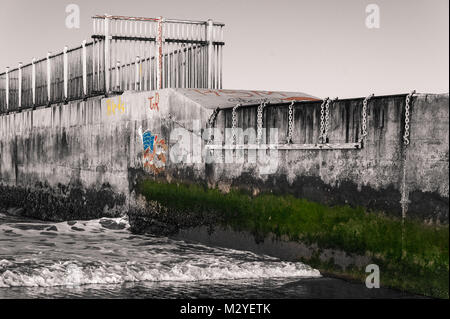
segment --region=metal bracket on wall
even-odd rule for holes
[[[270,150],[357,150],[362,148],[362,143],[327,143],[325,144],[242,144],[234,145],[230,144],[224,145],[206,145],[205,147],[210,150],[249,150],[253,149],[257,150],[261,149]]]

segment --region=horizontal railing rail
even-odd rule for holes
[[[48,53],[46,58],[36,59],[25,65],[21,63],[14,69],[7,68],[6,72],[0,73],[0,113],[6,113],[100,95],[128,90],[154,90],[166,88],[203,88],[222,89],[223,31],[224,24],[211,21],[194,21],[157,18],[147,18],[103,15],[93,17],[93,27],[92,42],[83,41],[81,45],[70,49],[66,46],[63,51],[55,54]]]

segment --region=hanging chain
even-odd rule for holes
[[[293,100],[289,106],[288,117],[288,131],[287,142],[288,144],[292,144],[293,143],[292,139],[293,131],[293,117],[294,119],[293,112],[293,108],[295,103]]]
[[[327,97],[328,98],[324,99],[321,105],[321,115],[320,130],[319,141],[320,143],[324,143],[325,122],[325,104],[328,102],[329,98]]]
[[[324,143],[328,142],[327,141],[327,137],[329,129],[329,109],[331,101],[331,99],[329,99],[326,104],[325,109],[325,122],[324,139]]]
[[[323,143],[328,143],[328,133],[330,126],[330,105],[332,101],[331,99],[328,99],[325,106],[325,125],[323,139]],[[337,100],[337,99],[338,98],[334,99]]]
[[[409,139],[410,133],[410,125],[409,127],[410,119],[410,104],[412,96],[415,94],[415,90],[414,90],[409,94],[408,94],[406,98],[405,109],[405,129],[404,133],[403,140],[405,146],[409,145],[410,141]]]
[[[233,144],[236,144],[237,139],[236,136],[237,118],[237,114],[236,112],[237,108],[241,106],[242,105],[238,104],[232,109],[232,136]]]
[[[267,102],[263,102],[258,106],[257,113],[257,144],[260,144],[262,140],[262,135],[263,117],[263,111],[267,104]]]
[[[374,94],[371,94],[365,98],[363,102],[362,115],[362,130],[361,135],[359,141],[359,143],[362,143],[364,139],[367,135],[367,108],[368,102],[372,97],[373,99]]]
[[[215,121],[220,110],[220,109],[218,106],[213,112],[208,120],[207,124],[211,131],[210,132],[209,140],[208,140],[207,144],[210,145],[213,143],[214,138],[214,134],[213,130],[215,122]]]
[[[402,150],[402,180],[400,189],[401,193],[401,198],[400,202],[402,209],[402,259],[404,256],[404,250],[405,232],[404,225],[408,208],[409,202],[409,192],[407,184],[407,174],[406,170],[407,166],[407,155],[406,148],[410,143],[409,137],[410,135],[410,125],[409,127],[410,119],[410,105],[412,96],[417,92],[414,90],[409,94],[407,95],[405,103],[405,129],[403,137],[404,148]]]

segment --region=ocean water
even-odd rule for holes
[[[321,276],[320,272],[303,263],[281,261],[276,258],[256,254],[249,252],[202,245],[163,237],[135,235],[130,232],[126,218],[105,218],[87,221],[73,221],[57,223],[45,222],[0,214],[0,298],[379,298],[396,298],[411,297],[400,292],[384,289],[368,289],[363,285]]]

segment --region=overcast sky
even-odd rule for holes
[[[45,57],[47,51],[58,52],[66,45],[72,47],[80,45],[83,39],[89,39],[92,31],[91,15],[109,13],[107,14],[202,20],[211,19],[225,23],[224,78],[224,88],[299,91],[322,97],[348,97],[365,96],[372,92],[377,95],[403,93],[415,89],[419,92],[441,93],[449,91],[449,0],[441,0],[279,0],[162,0],[158,1],[128,0],[124,1],[108,0],[0,0],[0,37],[3,45],[0,51],[0,69],[2,73],[6,66],[16,67],[18,62],[29,63],[33,57]],[[66,6],[73,3],[79,5],[81,12],[81,29],[67,29],[65,25]],[[366,27],[366,6],[373,3],[380,7],[380,28],[370,29]]]

